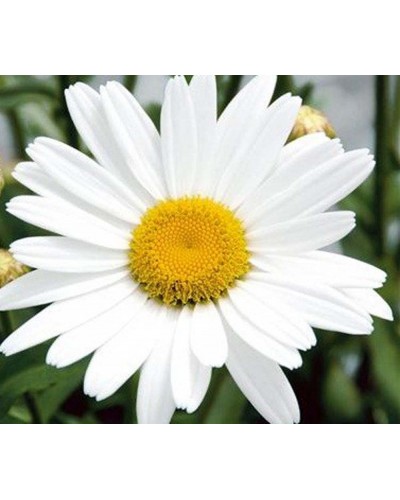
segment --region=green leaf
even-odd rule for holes
[[[35,366],[24,369],[20,372],[2,379],[2,383],[0,387],[0,417],[6,414],[16,399],[23,394],[29,391],[38,391],[46,388],[57,380],[55,369],[47,366],[43,364],[42,366]]]
[[[229,374],[225,372],[221,385],[218,387],[212,403],[203,422],[209,424],[231,424],[240,423],[247,401],[245,397],[235,383]]]
[[[369,337],[369,344],[372,361],[372,369],[375,383],[377,386],[379,394],[388,406],[396,412],[397,416],[397,422],[400,417],[400,356],[399,339],[392,334],[389,327],[381,321],[377,321],[378,325],[374,334]]]
[[[391,135],[390,139],[391,141],[392,151],[394,159],[397,164],[398,169],[400,165],[400,77],[395,75],[395,83],[394,102],[392,108],[392,118]]]
[[[64,400],[77,386],[82,378],[84,368],[84,364],[80,363],[64,369],[56,369],[45,364],[45,351],[49,348],[46,344],[9,357],[0,356],[0,418],[4,417],[17,399],[27,392],[39,393],[38,398],[39,410],[44,412],[41,418],[49,419]],[[48,394],[42,391],[51,388]]]
[[[14,87],[8,86],[0,88],[0,110],[12,110],[26,103],[45,99],[48,100],[56,101],[57,97],[52,89],[42,83],[38,82],[39,83],[31,83],[23,85],[13,86]]]
[[[209,389],[205,398],[198,410],[192,414],[188,414],[183,411],[179,411],[175,412],[172,423],[177,424],[197,424],[201,423],[212,424],[235,424],[241,422],[244,411],[247,404],[247,400],[235,383],[226,369],[221,369],[215,370]]]
[[[63,414],[62,412],[58,414],[58,418],[57,419],[59,423],[64,424],[97,424],[99,423],[96,418],[92,415],[91,414],[87,414],[81,417],[78,417],[64,413]]]
[[[30,423],[10,415],[7,415],[0,419],[0,424],[23,424]]]
[[[190,414],[189,414],[184,411],[175,411],[173,418],[171,422],[173,424],[196,424],[200,423],[199,420],[199,413],[198,411],[194,413]]]
[[[247,402],[247,400],[226,370],[216,372],[217,384],[212,392],[212,398],[208,405],[207,411],[202,421],[207,424],[236,424],[240,422]]]
[[[86,360],[64,369],[60,369],[56,375],[54,384],[40,394],[37,398],[37,403],[39,407],[40,414],[44,422],[48,422],[58,409],[71,394],[81,385],[87,365]]]
[[[340,363],[333,361],[328,368],[323,385],[322,392],[323,401],[329,420],[333,422],[354,422],[359,419],[362,413],[362,399],[357,386],[351,378],[345,372]]]

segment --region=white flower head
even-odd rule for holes
[[[52,303],[13,333],[0,347],[7,356],[56,337],[46,357],[49,364],[63,368],[93,353],[85,376],[84,391],[99,400],[109,397],[140,368],[137,404],[139,423],[168,423],[177,407],[193,413],[202,402],[210,381],[212,368],[226,365],[234,380],[255,408],[271,423],[300,421],[297,400],[279,365],[292,369],[301,366],[300,350],[309,349],[316,341],[312,327],[354,334],[370,334],[373,328],[370,314],[391,319],[391,311],[374,290],[382,285],[386,273],[363,262],[320,250],[346,236],[356,226],[354,213],[329,209],[355,189],[371,172],[375,163],[366,149],[345,153],[340,143],[321,134],[308,135],[285,146],[302,101],[287,94],[269,105],[277,79],[267,76],[256,77],[235,97],[217,121],[216,84],[213,76],[194,76],[189,85],[183,76],[169,80],[161,113],[161,135],[133,96],[117,82],[110,82],[98,93],[80,82],[65,91],[72,119],[95,160],[57,141],[40,137],[26,150],[33,161],[18,164],[13,176],[37,195],[13,198],[7,211],[25,221],[60,235],[27,238],[14,242],[10,248],[18,261],[37,269],[0,290],[1,311]]]

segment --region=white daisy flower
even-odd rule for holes
[[[316,341],[312,326],[352,334],[370,334],[373,329],[371,315],[391,319],[390,307],[373,291],[384,283],[385,273],[375,267],[347,257],[320,250],[346,236],[355,227],[354,212],[327,210],[355,189],[371,172],[375,162],[366,150],[344,153],[340,142],[316,133],[285,145],[302,102],[288,94],[268,106],[277,80],[272,77],[256,77],[234,98],[217,122],[215,77],[195,75],[189,86],[183,76],[169,80],[161,113],[161,135],[132,95],[117,82],[110,82],[98,93],[80,82],[65,92],[72,119],[95,160],[57,141],[40,137],[26,150],[33,161],[18,164],[14,177],[38,195],[15,197],[8,205],[8,211],[22,220],[61,235],[25,238],[12,244],[11,249],[17,260],[36,269],[0,290],[1,311],[52,303],[13,333],[0,347],[7,356],[56,337],[46,357],[49,364],[62,368],[94,352],[84,379],[85,392],[99,400],[109,397],[141,367],[136,411],[140,423],[168,423],[176,408],[195,412],[206,394],[213,368],[225,365],[242,391],[264,418],[273,423],[300,421],[297,400],[279,365],[292,369],[301,366],[300,350],[309,349]]]

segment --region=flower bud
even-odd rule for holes
[[[329,138],[333,139],[336,135],[335,131],[325,115],[318,110],[304,104],[300,109],[294,126],[288,140],[290,142],[303,136],[314,133],[320,132],[324,132]]]
[[[15,260],[11,253],[8,251],[0,248],[0,288],[28,272],[29,268]]]

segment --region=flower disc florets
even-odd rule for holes
[[[249,254],[246,243],[244,229],[240,220],[225,206],[208,198],[193,197],[162,201],[146,212],[140,223],[133,232],[129,258],[132,276],[139,282],[151,297],[160,299],[167,304],[173,305],[202,302],[218,298],[249,270]]]

